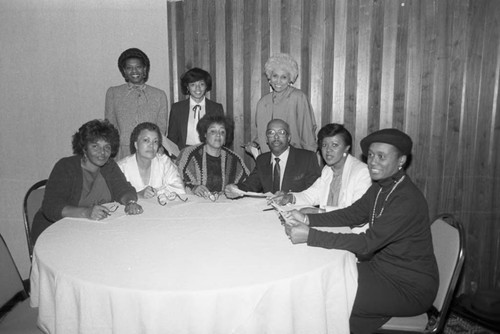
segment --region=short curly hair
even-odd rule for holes
[[[206,135],[209,127],[213,124],[219,124],[224,126],[226,131],[226,136],[224,146],[228,147],[232,144],[234,137],[234,121],[230,118],[224,116],[212,115],[207,114],[200,119],[198,123],[196,128],[199,135],[199,138],[202,143],[206,143]]]
[[[126,82],[128,82],[128,79],[125,73],[126,60],[133,58],[139,59],[145,67],[146,74],[144,80],[146,83],[149,77],[150,66],[150,62],[148,56],[141,50],[137,48],[130,48],[122,52],[118,59],[118,67],[120,71]]]
[[[140,134],[143,130],[147,130],[156,132],[158,136],[158,146],[159,148],[162,144],[162,136],[160,128],[155,124],[150,122],[145,122],[138,124],[133,130],[130,137],[130,150],[131,154],[135,154],[136,152],[135,141],[136,143]]]
[[[294,58],[292,58],[289,54],[281,53],[280,54],[276,54],[270,57],[265,64],[264,68],[266,76],[269,80],[271,77],[273,72],[278,69],[282,69],[289,73],[290,77],[290,82],[293,83],[295,82],[298,76],[298,72],[299,70],[298,65]]]
[[[96,119],[88,122],[82,125],[77,132],[73,135],[72,142],[73,153],[82,156],[84,155],[84,151],[89,143],[93,143],[99,140],[103,140],[111,145],[111,158],[114,158],[118,154],[120,140],[119,133],[115,126],[107,120]]]
[[[332,137],[338,135],[342,138],[346,146],[349,146],[348,154],[352,152],[352,137],[350,133],[343,125],[335,123],[331,123],[322,127],[319,131],[317,136],[318,136],[317,144],[320,151],[322,146],[322,141],[327,137]]]
[[[206,85],[206,92],[210,91],[212,87],[212,79],[210,73],[202,69],[196,67],[189,70],[182,75],[180,79],[181,83],[181,90],[184,95],[188,95],[189,91],[188,87],[190,83],[200,81],[204,81]]]

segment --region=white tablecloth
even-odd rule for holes
[[[144,214],[136,216],[123,215],[123,206],[104,221],[98,222],[82,219],[66,218],[50,226],[39,238],[34,250],[31,280],[31,305],[39,308],[39,325],[46,331],[53,334],[92,333],[105,334],[180,333],[349,333],[348,320],[357,288],[356,258],[351,253],[291,244],[285,234],[275,211],[264,211],[265,199],[247,198],[233,201],[223,198],[213,202],[190,196],[188,202],[170,202],[163,207],[153,200],[143,200],[139,202],[144,208]]]

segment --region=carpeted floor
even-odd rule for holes
[[[490,330],[479,325],[462,317],[452,312],[450,314],[444,330],[444,334],[500,334],[498,332]]]

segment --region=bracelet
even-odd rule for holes
[[[130,200],[126,203],[126,207],[127,206],[130,204],[137,204],[137,201],[135,200]]]
[[[303,222],[304,224],[308,225],[307,222],[308,220],[308,216],[306,215],[305,214]]]

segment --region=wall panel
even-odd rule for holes
[[[212,73],[217,87],[213,95],[236,121],[235,150],[242,155],[241,145],[253,137],[252,128],[257,101],[270,90],[262,68],[270,54],[286,51],[296,58],[300,67],[299,77],[295,85],[309,96],[319,128],[330,122],[344,123],[354,136],[353,154],[360,156],[359,141],[369,133],[385,127],[395,127],[405,131],[414,139],[414,152],[408,172],[427,197],[431,216],[444,212],[454,213],[464,224],[467,231],[468,255],[462,288],[500,286],[499,262],[500,250],[500,209],[494,204],[500,200],[499,111],[498,95],[500,88],[500,2],[492,0],[256,0],[187,0],[168,3],[169,33],[170,41],[169,68],[178,73],[172,73],[172,100],[184,99],[175,85],[178,75],[191,66],[204,67]]]

